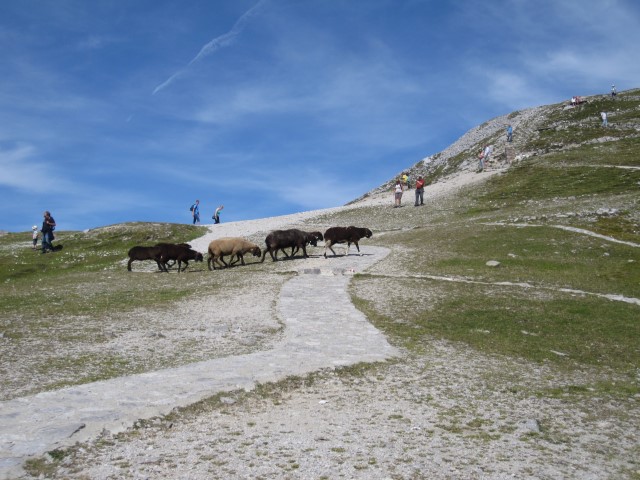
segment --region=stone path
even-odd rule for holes
[[[297,275],[284,285],[279,298],[279,312],[285,324],[283,339],[271,350],[201,362],[180,367],[71,387],[7,401],[0,403],[0,478],[14,478],[20,474],[22,464],[26,458],[97,436],[104,429],[114,433],[130,427],[136,420],[169,413],[174,407],[188,405],[220,392],[240,389],[252,389],[258,383],[276,381],[292,375],[303,375],[322,368],[385,360],[399,354],[352,304],[346,290],[353,273],[362,271],[388,254],[387,248],[361,246],[363,256],[353,255],[305,262]]]

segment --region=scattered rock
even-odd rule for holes
[[[502,264],[498,261],[494,260],[491,260],[486,262],[486,266],[491,267],[498,267]]]
[[[526,419],[528,420],[521,421],[519,425],[520,430],[530,433],[541,433],[542,429],[540,424],[538,420],[534,419]]]

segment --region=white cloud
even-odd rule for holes
[[[35,159],[35,149],[31,146],[19,146],[15,148],[7,150],[0,150],[0,185],[33,193],[40,193],[43,191],[49,191],[54,192],[67,190],[70,186],[70,183],[56,174],[54,170],[47,164],[41,162]]]

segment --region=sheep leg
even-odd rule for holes
[[[326,253],[327,248],[329,248],[335,257],[336,255],[336,254],[332,247],[332,244],[330,240],[329,243],[325,242],[325,246],[324,257],[327,258],[327,251]]]
[[[130,259],[128,263],[127,269],[128,271],[132,271],[131,264],[132,266],[133,259]]]
[[[243,255],[240,253],[234,253],[236,254],[232,254],[232,255],[230,258],[229,266],[232,266],[240,261],[243,266],[245,265],[244,258],[243,260]],[[231,260],[234,256],[236,257],[235,260],[231,261]]]
[[[214,261],[214,270],[215,268],[215,263],[216,263],[222,268],[226,267],[227,265],[222,258],[222,255],[217,255],[219,256],[215,256]]]

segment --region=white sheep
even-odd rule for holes
[[[233,265],[239,261],[245,266],[243,255],[250,252],[255,257],[260,257],[262,252],[260,248],[255,244],[241,237],[223,237],[210,242],[208,249],[209,256],[208,261],[208,266],[209,270],[215,270],[215,263],[225,267]],[[224,260],[224,255],[230,255],[228,265]]]

